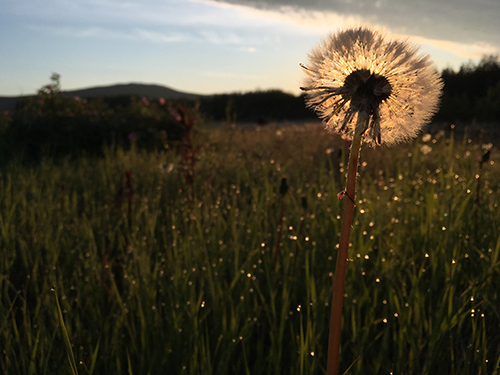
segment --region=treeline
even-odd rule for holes
[[[464,65],[457,71],[446,69],[442,72],[444,87],[440,110],[434,118],[434,122],[465,123],[470,123],[474,121],[482,123],[500,123],[500,64],[496,55],[483,58],[477,65],[471,63]],[[264,123],[272,122],[317,119],[316,115],[304,106],[304,95],[296,96],[276,90],[245,93],[239,93],[219,95],[200,99],[200,111],[208,118],[215,121]]]
[[[497,56],[490,56],[484,58],[476,65],[470,63],[462,66],[458,71],[447,69],[442,72],[442,78],[445,84],[442,99],[440,111],[435,115],[435,121],[449,122],[468,123],[475,121],[481,123],[495,123],[500,124],[500,63]]]
[[[249,122],[264,125],[270,122],[295,121],[313,119],[317,118],[313,112],[305,107],[304,100],[304,96],[296,96],[277,90],[269,90],[244,93],[237,93],[217,95],[206,97],[199,99],[200,107],[200,112],[206,116],[211,121],[232,123],[241,122]]]

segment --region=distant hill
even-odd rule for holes
[[[67,97],[72,97],[77,96],[83,98],[105,97],[126,96],[130,96],[134,95],[156,99],[161,98],[174,100],[181,99],[194,100],[205,96],[196,94],[177,91],[164,86],[148,84],[131,83],[129,84],[120,84],[109,86],[92,87],[68,91],[62,91],[62,94]],[[13,110],[19,98],[28,97],[30,96],[21,96],[19,97],[0,97],[0,110]]]
[[[83,98],[100,97],[122,96],[135,95],[158,99],[162,97],[165,99],[185,99],[192,100],[201,97],[201,95],[177,91],[164,86],[148,84],[129,83],[131,84],[119,84],[111,86],[94,87],[90,88],[68,91],[63,91],[63,95],[71,97],[74,96],[78,96]]]

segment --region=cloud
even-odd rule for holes
[[[430,39],[448,40],[454,42],[470,44],[484,43],[500,47],[500,33],[498,33],[498,21],[500,17],[500,0],[423,0],[416,2],[401,0],[326,0],[211,0],[206,3],[217,4],[221,7],[239,6],[247,8],[247,13],[251,15],[251,10],[256,11],[278,13],[282,19],[288,19],[305,26],[323,29],[326,25],[324,21],[334,19],[336,25],[362,21],[375,24],[382,24],[393,32],[410,35],[415,35]]]
[[[207,30],[199,32],[204,39],[213,44],[243,44],[242,38],[237,35],[233,32],[225,32],[223,33],[212,30]]]
[[[172,33],[165,33],[148,30],[139,29],[134,30],[134,34],[141,39],[158,43],[174,43],[181,42],[185,41],[190,38],[189,36],[178,32]]]
[[[58,37],[107,39],[108,40],[149,41],[147,42],[164,43],[176,43],[185,41],[189,39],[194,39],[191,35],[178,32],[165,33],[144,29],[137,28],[130,30],[118,30],[102,27],[78,27],[62,26],[32,25],[28,27],[33,31],[46,33],[50,35]]]
[[[429,39],[422,37],[414,36],[410,38],[413,42],[421,44],[427,44],[432,46],[452,53],[458,56],[467,58],[472,59],[480,59],[485,56],[496,55],[500,53],[500,49],[492,45],[484,43],[475,43],[469,44],[465,43],[459,43],[451,41],[441,40]]]
[[[378,0],[374,2],[362,0],[335,0],[331,1],[313,0],[307,1],[295,0],[196,0],[206,4],[226,9],[232,9],[250,19],[259,20],[265,19],[277,21],[283,25],[288,25],[287,34],[317,35],[318,39],[329,32],[333,32],[342,27],[364,24],[382,26],[393,34],[422,45],[424,51],[431,52],[443,67],[453,61],[455,66],[467,59],[479,59],[485,56],[500,54],[500,38],[496,17],[500,20],[500,2],[496,0],[424,0],[414,4],[403,0]],[[432,47],[425,49],[425,45]]]

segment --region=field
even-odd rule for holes
[[[293,374],[321,374],[325,372],[331,295],[342,204],[336,194],[344,188],[344,170],[349,146],[336,136],[327,134],[318,123],[296,126],[236,127],[204,127],[195,134],[194,143],[202,147],[189,166],[172,147],[160,152],[107,148],[104,157],[52,160],[26,165],[15,159],[0,169],[0,372],[7,375],[36,374]],[[350,374],[468,374],[500,374],[500,161],[496,149],[480,164],[488,140],[450,133],[438,132],[394,148],[362,148],[346,286],[340,371]],[[281,178],[285,178],[290,190],[280,193]]]

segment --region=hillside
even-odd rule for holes
[[[83,98],[105,97],[126,96],[136,95],[151,98],[161,98],[174,100],[183,99],[192,100],[203,97],[202,95],[177,91],[167,87],[158,85],[150,84],[130,83],[128,84],[118,84],[110,86],[100,86],[67,91],[62,91],[62,94],[67,97],[72,97],[77,96]],[[30,96],[24,96],[20,97],[0,97],[0,110],[12,110],[15,108],[17,101],[21,98]]]
[[[177,91],[164,86],[149,84],[129,83],[131,84],[120,84],[109,86],[96,87],[70,91],[63,91],[63,95],[71,97],[74,96],[78,96],[83,98],[100,97],[125,96],[132,95],[142,96],[152,98],[177,99],[185,99],[192,100],[200,97],[201,95]]]

